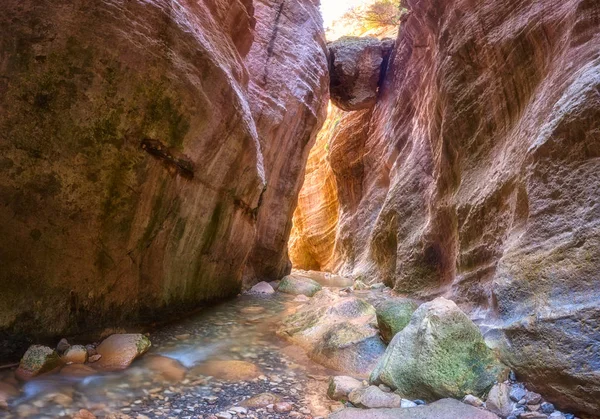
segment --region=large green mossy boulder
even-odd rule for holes
[[[311,297],[316,293],[322,289],[322,286],[317,282],[309,278],[303,276],[293,275],[288,275],[282,279],[277,289],[279,292],[296,295],[304,295]]]
[[[377,318],[378,327],[379,327],[382,338],[386,343],[389,343],[397,333],[403,330],[408,324],[413,314],[418,307],[418,305],[415,301],[408,299],[393,299],[384,301],[376,306]]]
[[[460,399],[468,394],[481,395],[491,388],[504,371],[504,367],[496,360],[492,351],[486,345],[479,329],[453,302],[442,298],[438,298],[430,302],[423,304],[416,310],[407,326],[392,339],[383,357],[371,375],[371,383],[384,384],[395,390],[402,396],[409,399],[435,400],[448,397]]]

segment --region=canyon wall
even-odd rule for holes
[[[239,293],[249,254],[261,240],[262,220],[280,194],[292,212],[303,166],[311,143],[311,133],[319,128],[321,104],[327,101],[326,56],[317,5],[311,0],[289,2],[275,22],[272,18],[280,2],[256,2],[241,0],[165,1],[7,0],[0,7],[0,211],[0,358],[18,351],[30,341],[93,330],[102,327],[165,319],[169,314],[180,314],[205,302]],[[280,61],[283,45],[288,58],[303,71],[288,92],[279,92],[270,75],[250,73],[259,70],[262,55]],[[280,144],[268,128],[285,110],[295,109],[290,115],[296,125]],[[296,158],[294,170],[288,170],[275,153]],[[277,219],[276,223],[284,244],[286,220]],[[280,106],[271,113],[261,110],[265,103]],[[300,33],[304,44],[295,43]]]
[[[546,1],[524,0],[457,0],[405,1],[408,8],[375,106],[369,110],[345,114],[330,138],[328,163],[335,172],[340,211],[334,258],[339,261],[338,271],[371,282],[383,281],[398,292],[429,299],[441,294],[458,302],[482,327],[489,342],[519,376],[562,408],[594,416],[600,411],[600,58],[600,3],[593,0]]]
[[[264,154],[267,184],[262,200],[262,210],[258,213],[257,226],[257,239],[249,258],[245,275],[246,282],[250,284],[259,280],[277,280],[291,272],[291,264],[288,257],[287,246],[292,226],[292,216],[297,204],[299,190],[302,185],[308,154],[326,117],[329,79],[327,61],[327,51],[322,28],[322,18],[316,5],[306,0],[257,0],[254,5],[257,21],[255,42],[246,60],[250,76],[250,102]]]
[[[334,247],[337,234],[339,203],[336,180],[328,161],[330,136],[340,122],[342,111],[330,105],[328,109],[327,119],[318,135],[317,140],[308,157],[303,185],[298,198],[298,203],[293,216],[293,227],[288,245],[290,258],[295,266],[306,270],[327,271],[332,272],[336,267],[335,252]]]

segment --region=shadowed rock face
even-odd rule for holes
[[[380,94],[370,116],[353,112],[343,118],[363,119],[364,124],[339,124],[330,144],[329,162],[336,175],[341,210],[335,250],[341,273],[359,275],[394,286],[397,291],[427,298],[439,295],[450,297],[475,316],[502,357],[524,379],[563,409],[596,414],[600,409],[600,349],[597,332],[600,327],[600,250],[600,177],[600,60],[597,46],[600,41],[600,3],[588,0],[538,2],[533,0],[427,1],[407,0],[410,11],[405,17]],[[361,167],[361,179],[338,175],[340,169]],[[351,157],[336,151],[336,145],[353,144]],[[342,205],[342,197],[351,197],[352,206]]]
[[[313,130],[317,129],[327,92],[325,47],[316,7],[311,1],[287,2],[277,23],[272,19],[271,4],[246,0],[163,1],[13,0],[2,2],[0,17],[0,259],[0,358],[34,339],[90,330],[108,325],[150,320],[197,306],[201,302],[238,293],[245,266],[257,238],[263,237],[262,211],[270,212],[272,193],[286,202],[290,218]],[[290,77],[304,88],[278,85],[268,73],[265,84],[255,78],[263,56],[278,62],[283,47],[306,78]],[[285,261],[285,224],[278,218],[273,252],[278,253],[276,275]],[[265,132],[278,118],[290,131],[281,143],[276,133]],[[295,43],[299,26],[307,30],[302,44]],[[268,64],[275,75],[283,68]],[[250,90],[248,68],[254,70]]]

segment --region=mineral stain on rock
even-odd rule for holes
[[[141,143],[141,147],[142,149],[163,162],[170,172],[179,174],[185,178],[189,179],[193,179],[194,175],[194,166],[192,161],[188,158],[186,156],[180,155],[174,151],[168,148],[158,140],[144,139]]]

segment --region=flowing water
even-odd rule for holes
[[[99,417],[120,418],[209,418],[212,414],[230,411],[233,417],[245,417],[230,409],[252,396],[264,393],[271,393],[292,404],[292,412],[278,413],[267,407],[249,409],[246,417],[267,418],[293,417],[310,418],[325,416],[340,404],[326,399],[327,377],[334,373],[310,361],[299,348],[291,345],[275,334],[279,321],[301,304],[293,296],[277,293],[269,296],[243,295],[151,333],[152,348],[148,353],[136,361],[126,370],[110,373],[99,373],[86,366],[70,366],[55,374],[43,376],[20,386],[15,379],[12,371],[6,371],[0,375],[0,389],[18,390],[18,396],[10,400],[9,411],[0,412],[0,417],[58,418],[72,416],[81,409],[86,409]],[[327,285],[341,286],[346,284],[333,282]]]

